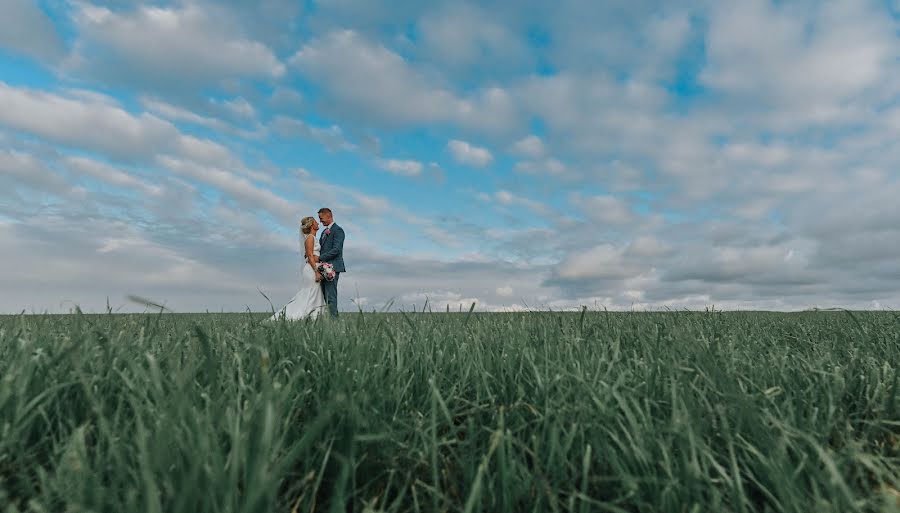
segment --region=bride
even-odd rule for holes
[[[305,261],[300,274],[300,289],[290,301],[279,311],[272,316],[270,320],[284,318],[288,320],[297,320],[307,318],[317,318],[326,306],[323,292],[320,283],[323,278],[317,268],[318,260],[320,253],[320,244],[315,235],[319,227],[317,220],[313,217],[304,217],[300,223],[301,236],[300,241],[305,253]]]

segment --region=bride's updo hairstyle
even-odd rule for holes
[[[308,216],[301,219],[300,224],[302,234],[307,235],[311,233],[312,227],[315,221],[315,217]]]

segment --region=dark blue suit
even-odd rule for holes
[[[320,238],[320,252],[319,261],[331,263],[334,268],[336,275],[333,281],[322,280],[321,284],[324,296],[330,312],[333,317],[338,316],[338,305],[337,286],[339,277],[341,273],[346,271],[343,257],[343,247],[345,236],[343,229],[336,224],[332,224],[327,235],[324,230]]]

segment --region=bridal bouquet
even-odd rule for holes
[[[336,273],[334,270],[333,265],[327,262],[319,262],[317,266],[318,271],[319,271],[324,279],[328,281],[332,281],[336,278]]]

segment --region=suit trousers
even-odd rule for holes
[[[332,317],[338,317],[338,297],[337,288],[339,277],[341,273],[336,273],[333,281],[322,280],[321,285],[327,306]]]

